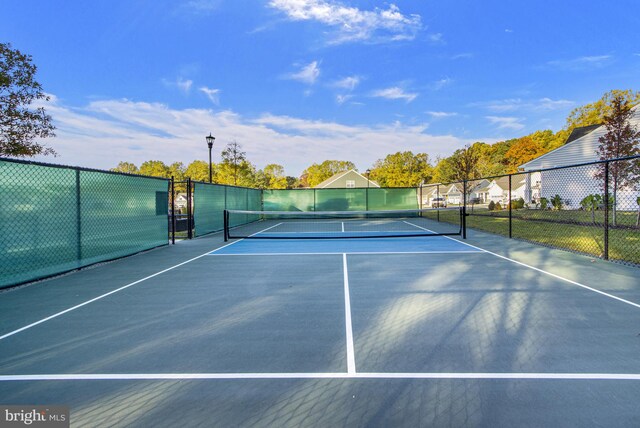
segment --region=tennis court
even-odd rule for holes
[[[225,243],[222,232],[152,251],[3,293],[0,305],[3,314],[0,335],[0,393],[4,404],[57,404],[71,407],[71,426],[557,426],[638,426],[640,422],[640,297],[638,269],[469,230],[468,239],[433,230],[438,226],[422,218],[393,220],[414,223],[427,232],[422,236],[304,239],[291,227],[276,226],[280,219],[252,223],[246,238],[282,231],[278,239],[232,239]],[[353,230],[369,235],[378,218],[363,218],[354,225],[331,224],[331,233]],[[391,234],[405,233],[392,225]]]

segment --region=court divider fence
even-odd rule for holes
[[[55,275],[97,263],[122,257],[167,244],[167,210],[168,180],[150,177],[0,158],[0,288],[6,287]]]
[[[576,252],[599,258],[636,266],[640,265],[640,156],[623,158],[552,168],[539,169],[509,174],[449,183],[423,185],[421,205],[427,207],[454,206],[465,206],[467,227],[542,245]]]

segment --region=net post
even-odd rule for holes
[[[229,239],[229,214],[227,209],[224,209],[223,214],[223,220],[224,238],[224,242],[227,242]]]
[[[192,239],[193,237],[192,209],[191,186],[191,179],[190,176],[187,180],[187,192],[186,190],[187,198],[187,221],[188,235],[188,239]]]
[[[467,195],[467,189],[468,184],[466,179],[464,180],[463,181],[463,203],[461,211],[461,216],[462,238],[466,240],[466,217]]]
[[[604,246],[603,257],[605,260],[609,260],[609,172],[609,168],[610,162],[606,160],[605,164],[604,185]]]
[[[175,244],[176,221],[175,206],[175,181],[174,176],[171,176],[170,187],[170,196],[171,212],[170,216],[171,228],[171,241],[174,246]]]

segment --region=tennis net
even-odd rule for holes
[[[238,238],[265,239],[328,239],[351,238],[372,238],[462,235],[464,226],[462,208],[449,208],[445,209],[424,209],[381,211],[316,211],[312,212],[294,211],[262,211],[224,210],[224,231],[225,241]],[[249,218],[254,220],[246,224],[238,225],[237,218]]]

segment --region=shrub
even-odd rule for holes
[[[495,209],[496,211],[500,211],[502,210],[502,206],[501,206],[500,202],[499,202],[495,204]]]
[[[525,202],[523,198],[522,197],[517,200],[517,209],[521,209],[525,207]]]
[[[551,203],[554,209],[557,210],[561,210],[563,206],[563,201],[561,197],[557,194],[552,198],[551,199]]]
[[[541,198],[540,199],[540,207],[542,210],[546,210],[548,205],[548,199],[543,197]]]
[[[495,209],[495,205],[496,205],[494,201],[490,201],[489,205],[488,206],[488,210],[493,211]]]

